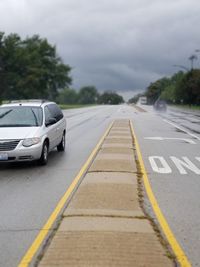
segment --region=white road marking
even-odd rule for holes
[[[174,156],[170,156],[170,158],[173,163],[176,167],[182,176],[188,174],[187,170],[189,170],[198,175],[200,175],[200,170],[189,158],[184,156],[180,159]],[[150,156],[149,159],[149,161],[151,165],[153,171],[157,173],[163,174],[167,174],[172,173],[172,170],[170,166],[166,160],[161,156]],[[200,157],[196,157],[194,158],[200,162]]]
[[[197,160],[200,161],[200,157],[196,157]]]
[[[172,172],[171,168],[170,167],[164,158],[159,156],[151,156],[150,155],[149,160],[151,164],[151,166],[154,172],[165,174],[168,174]],[[158,166],[158,163],[160,162],[161,167]]]
[[[176,124],[169,121],[165,119],[162,120],[164,121],[178,129],[184,132],[198,140],[200,140],[200,139],[197,135],[193,134],[186,130],[184,128],[177,125]]]
[[[144,137],[144,139],[151,140],[161,141],[168,140],[179,140],[184,141],[191,144],[196,144],[193,140],[184,138],[177,138],[163,137]]]
[[[183,160],[177,158],[173,156],[170,157],[172,161],[173,161],[180,173],[181,174],[187,174],[187,170],[186,172],[185,168],[190,170],[196,174],[200,175],[200,169],[195,166],[187,157],[182,157]]]

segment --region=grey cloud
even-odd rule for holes
[[[62,56],[64,62],[70,64],[73,68],[72,74],[74,78],[74,87],[79,87],[88,84],[92,84],[96,85],[98,89],[103,90],[109,89],[123,91],[133,90],[138,91],[139,89],[143,90],[147,87],[149,83],[163,76],[172,74],[175,70],[172,65],[177,64],[189,66],[188,56],[193,53],[196,48],[200,48],[200,38],[198,26],[200,23],[199,10],[200,12],[200,4],[198,0],[171,0],[167,1],[161,0],[103,0],[99,1],[89,0],[19,0],[1,0],[0,5],[0,20],[1,30],[7,33],[14,32],[18,33],[23,37],[38,33],[43,37],[47,37],[49,41],[57,46],[58,52]]]

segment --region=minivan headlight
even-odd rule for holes
[[[26,147],[30,147],[30,146],[38,144],[40,142],[40,138],[26,138],[28,139],[24,139],[23,143],[21,144]]]

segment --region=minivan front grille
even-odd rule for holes
[[[0,140],[0,151],[10,151],[14,150],[20,141],[21,140]]]

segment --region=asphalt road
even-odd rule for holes
[[[154,194],[174,234],[193,266],[200,266],[200,203],[199,199],[200,183],[200,155],[199,151],[200,137],[200,114],[196,112],[181,111],[174,109],[164,114],[156,114],[151,107],[143,106],[148,112],[142,112],[126,105],[120,106],[106,106],[69,110],[64,112],[67,120],[67,149],[65,153],[58,153],[54,151],[50,153],[48,166],[40,167],[35,164],[0,165],[0,266],[7,267],[17,266],[21,259],[56,206],[58,202],[73,180],[76,175],[111,122],[116,118],[127,118],[132,120],[142,153]]]
[[[200,175],[200,112],[193,112],[185,110],[174,109],[170,109],[165,113],[158,113],[153,111],[152,107],[148,107],[142,106],[149,112],[140,114],[134,117],[133,122],[142,153],[145,164],[153,191],[160,207],[176,238],[184,251],[192,266],[200,266]]]
[[[48,165],[43,167],[39,167],[34,163],[28,164],[0,165],[0,266],[5,267],[17,266],[23,256],[35,238],[41,228],[46,222],[48,218],[80,169],[87,159],[93,149],[108,126],[112,116],[119,107],[108,107],[97,107],[65,111],[64,113],[67,120],[67,148],[65,153],[58,153],[56,150],[50,153]]]

